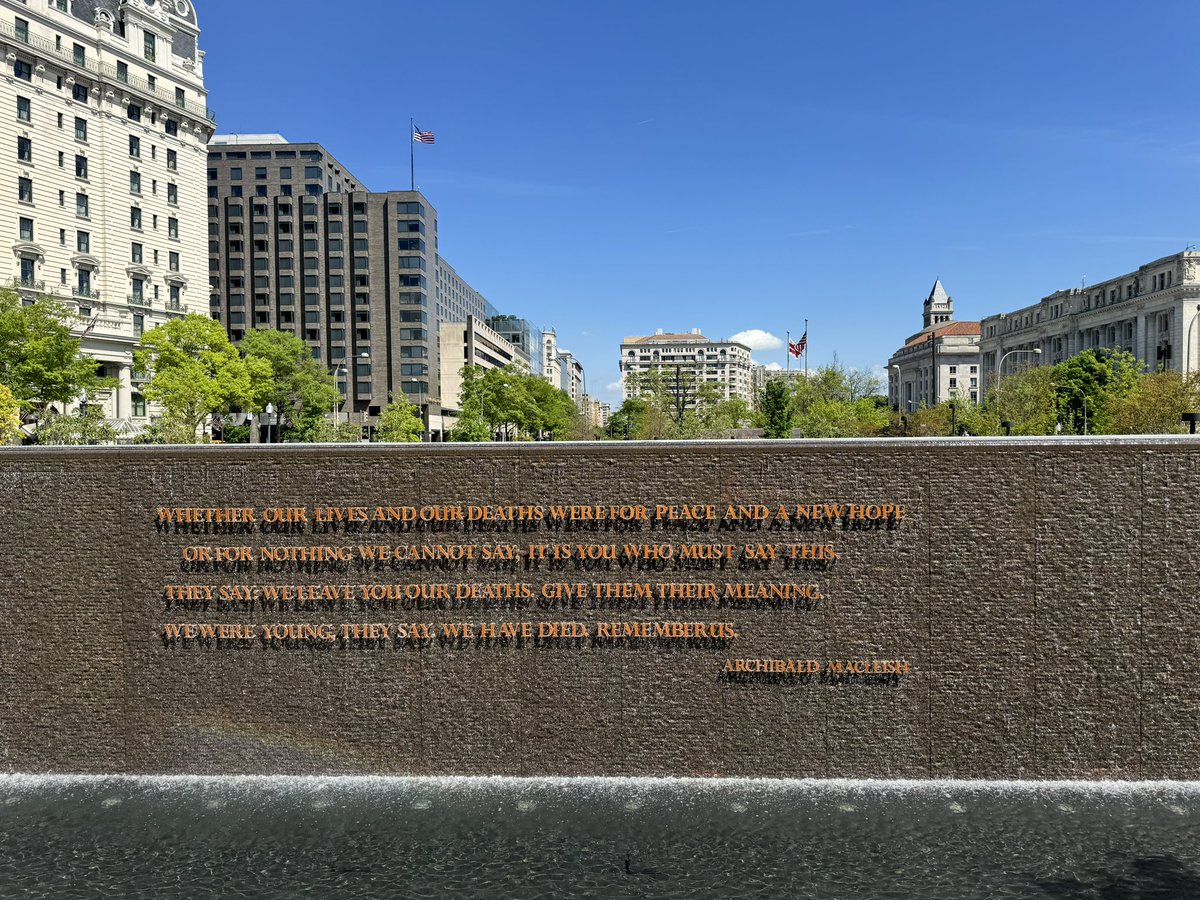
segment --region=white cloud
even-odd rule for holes
[[[747,345],[752,350],[775,350],[783,348],[783,340],[761,329],[750,329],[733,335],[729,340]]]
[[[772,362],[765,365],[765,370],[770,371],[783,371],[783,366],[776,362]]]
[[[611,383],[606,386],[606,391],[610,393],[618,393],[623,391],[623,378]]]

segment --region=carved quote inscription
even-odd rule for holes
[[[475,647],[501,651],[571,650],[596,651],[665,649],[713,654],[714,677],[729,683],[901,685],[913,667],[902,651],[879,657],[844,647],[817,653],[810,646],[765,656],[741,651],[748,638],[786,617],[809,617],[819,623],[836,597],[840,572],[906,526],[905,506],[889,502],[823,500],[811,502],[563,505],[555,504],[319,505],[275,507],[159,507],[152,520],[172,556],[172,576],[162,587],[160,637],[166,652],[453,652]]]

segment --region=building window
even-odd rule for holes
[[[90,253],[90,233],[86,231],[77,231],[77,252],[82,253]]]
[[[33,203],[33,188],[31,179],[23,177],[19,177],[18,181],[19,185],[18,198],[20,202]]]
[[[230,172],[230,179],[234,181],[241,181],[243,176],[243,171],[241,167],[231,167]]]
[[[23,137],[18,137],[18,160],[24,162],[32,162],[32,142],[29,138]]]
[[[25,43],[29,42],[29,25],[28,21],[21,18],[15,18],[15,35],[17,39]]]
[[[167,188],[167,201],[171,204],[178,204],[178,186],[174,183],[168,183]]]
[[[87,122],[84,118],[75,117],[75,136],[76,140],[86,142],[88,139],[88,133]]]
[[[149,61],[154,62],[156,59],[156,37],[152,32],[146,31],[144,34],[144,58]]]
[[[84,46],[76,43],[73,46],[73,61],[76,66],[86,66],[86,52]]]
[[[172,217],[168,219],[168,237],[172,239],[179,239],[179,223],[177,218]]]
[[[30,63],[20,60],[16,60],[13,65],[14,71],[14,76],[19,79],[31,82],[32,78],[32,68]]]
[[[144,332],[144,315],[140,314],[133,314],[133,333],[135,337],[141,336]]]
[[[136,136],[129,136],[129,153],[130,157],[137,158],[141,158],[140,138]]]
[[[128,65],[123,62],[118,62],[116,68],[118,81],[124,83],[128,83],[129,75]]]
[[[17,97],[17,119],[28,122],[31,121],[31,102],[29,98],[21,97]]]
[[[130,103],[127,109],[127,117],[131,120],[140,122],[142,115],[142,109],[141,105]]]
[[[168,149],[166,152],[166,165],[168,170],[175,171],[178,169],[177,154],[176,150]]]
[[[143,245],[137,242],[131,244],[131,258],[133,263],[140,264],[143,262],[144,256]]]
[[[142,230],[142,211],[137,207],[131,207],[130,218],[131,228],[138,230]]]
[[[74,101],[84,104],[88,104],[88,91],[85,85],[77,83],[72,88],[72,97]]]
[[[145,397],[140,394],[132,394],[131,399],[131,413],[134,418],[144,418],[147,414],[147,406]]]
[[[19,217],[19,239],[25,241],[34,241],[34,223],[33,218]]]
[[[77,217],[84,218],[89,218],[89,200],[87,195],[82,193],[77,193],[76,198],[76,211]]]
[[[177,121],[168,117],[166,120],[165,127],[166,134],[173,136],[177,136],[178,134],[179,126]]]
[[[141,194],[141,176],[139,172],[135,171],[131,171],[129,176],[130,186],[130,192],[136,194]]]
[[[75,174],[77,178],[88,179],[88,160],[86,156],[77,154],[75,158]]]

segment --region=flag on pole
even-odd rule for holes
[[[428,144],[435,144],[435,136],[433,131],[422,131],[414,129],[413,137],[413,141]]]
[[[791,355],[798,358],[802,356],[806,350],[807,340],[807,330],[797,342],[788,342],[788,350]]]

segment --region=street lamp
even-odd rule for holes
[[[345,361],[333,364],[330,369],[331,373],[335,378],[347,376],[348,372]],[[339,423],[340,407],[342,403],[341,389],[339,387],[339,396],[333,407],[333,423],[336,427]],[[368,351],[364,351],[356,358],[367,360],[371,359]],[[349,386],[347,381],[346,395],[349,396]]]
[[[1003,366],[1006,359],[1010,356],[1016,354],[1032,354],[1040,356],[1042,352],[1042,348],[1035,348],[1030,350],[1015,349],[1004,353],[997,368],[997,387],[999,387],[1003,372]]]
[[[1198,304],[1196,313],[1194,313],[1189,322],[1187,333],[1187,342],[1184,352],[1184,362],[1182,374],[1186,379],[1188,372],[1188,367],[1190,360],[1190,350],[1192,345],[1191,341],[1192,327],[1195,323],[1196,319],[1200,316],[1200,304]]]
[[[266,419],[266,443],[272,443],[272,422],[275,410],[275,409],[272,403],[268,403],[265,409]]]
[[[948,403],[951,415],[950,432],[950,436],[955,436],[957,431],[956,422],[956,418],[957,404],[955,399],[951,399]]]
[[[419,399],[417,404],[418,413],[422,423],[422,442],[426,441],[426,434],[429,433],[430,441],[432,437],[427,420],[427,414],[424,403],[424,391],[420,388],[421,380],[415,377],[407,379],[417,388],[413,393],[417,394]]]
[[[901,366],[894,364],[890,368],[896,372],[896,409],[897,413],[900,413],[902,401],[901,396]]]

